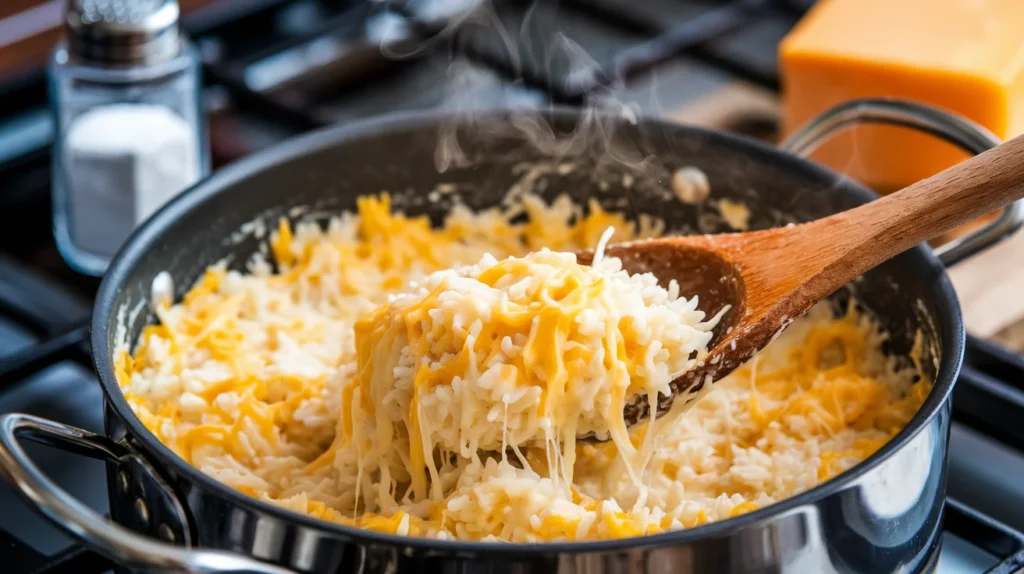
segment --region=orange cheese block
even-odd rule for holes
[[[783,92],[783,130],[787,135],[833,104],[860,97],[900,97],[934,105],[967,116],[1004,139],[1024,132],[1024,0],[820,0],[780,45],[780,69]],[[898,189],[965,159],[967,155],[951,145],[904,128],[885,126],[860,126],[840,135],[818,150],[812,157],[883,192]]]

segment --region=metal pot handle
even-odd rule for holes
[[[976,155],[1000,144],[1000,139],[983,127],[963,117],[927,105],[896,99],[856,99],[835,106],[817,116],[779,145],[781,150],[805,157],[826,140],[845,129],[860,124],[882,124],[906,127],[933,135]],[[952,266],[1014,233],[1024,220],[1024,199],[1005,207],[997,218],[983,227],[964,236],[956,238],[936,248],[935,252],[946,266]]]
[[[180,546],[149,538],[101,516],[56,485],[38,469],[22,448],[18,439],[22,437],[66,451],[114,463],[134,455],[128,448],[105,437],[71,426],[21,413],[0,414],[0,473],[10,481],[24,500],[51,521],[82,541],[89,547],[120,565],[134,570],[208,573],[251,572],[263,574],[295,574],[290,571],[240,554],[223,551],[191,548],[186,536]]]

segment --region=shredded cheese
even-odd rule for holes
[[[645,218],[637,230],[620,215],[591,206],[586,212],[563,198],[548,204],[528,194],[508,209],[476,212],[457,207],[440,227],[432,227],[427,219],[395,213],[387,195],[360,198],[356,213],[339,216],[326,226],[281,221],[269,241],[275,263],[255,260],[245,274],[214,265],[177,304],[153,300],[159,324],[145,328],[132,351],[121,349],[114,358],[117,381],[142,423],[184,460],[240,492],[316,518],[379,531],[412,536],[526,542],[623,537],[696,526],[762,508],[833,477],[871,455],[910,420],[932,387],[914,366],[880,352],[884,337],[869,319],[851,310],[838,319],[823,307],[796,322],[753,361],[720,382],[682,416],[675,412],[624,432],[615,416],[625,396],[660,391],[661,382],[693,360],[655,345],[673,335],[651,331],[660,323],[625,309],[608,277],[560,260],[560,252],[598,245],[610,226],[625,240],[659,235],[663,227]],[[606,431],[612,440],[596,444],[570,440],[581,430]],[[444,405],[464,404],[475,406],[445,419],[437,416]],[[477,264],[475,272],[446,273],[436,285],[432,273]],[[457,298],[459,281],[473,283],[472,296]],[[592,365],[601,384],[583,385]],[[552,258],[548,274],[536,273],[543,258]],[[461,311],[445,316],[446,301]],[[689,341],[694,352],[704,344],[696,337]],[[594,320],[593,307],[607,311]]]

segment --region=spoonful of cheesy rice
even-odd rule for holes
[[[636,447],[631,441],[622,409],[630,398],[643,393],[651,402],[671,391],[668,383],[702,359],[718,317],[706,321],[696,299],[681,298],[677,284],[661,287],[653,273],[629,275],[619,259],[601,255],[614,229],[606,230],[590,266],[579,264],[574,254],[544,250],[499,261],[487,253],[476,265],[435,272],[359,320],[355,325],[356,375],[343,389],[342,404],[352,407],[342,414],[340,437],[351,442],[366,461],[393,458],[395,473],[408,474],[415,499],[441,498],[442,488],[434,453],[436,448],[470,460],[480,451],[512,451],[525,463],[520,447],[542,446],[547,475],[571,484],[578,435],[591,435],[613,441],[633,480],[639,482],[644,460],[651,454],[649,437]]]

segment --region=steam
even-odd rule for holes
[[[442,127],[435,152],[435,167],[441,173],[470,166],[486,157],[487,150],[467,149],[460,141],[459,134],[472,133],[475,141],[521,141],[554,164],[585,158],[597,172],[604,173],[613,168],[638,175],[645,174],[667,183],[672,174],[654,156],[645,152],[639,144],[616,136],[623,124],[636,124],[640,108],[636,102],[625,102],[616,97],[619,82],[613,73],[609,78],[594,58],[581,46],[542,18],[546,14],[538,0],[526,8],[519,29],[509,29],[504,24],[495,5],[489,0],[438,0],[434,2],[412,2],[404,12],[419,22],[418,39],[412,42],[381,41],[381,51],[387,58],[408,59],[447,48],[448,66],[445,72],[446,99],[442,107],[454,112],[452,121]],[[553,92],[564,95],[582,86],[599,86],[596,97],[579,97],[569,103],[582,108],[576,126],[553,126],[544,113],[552,104],[522,95],[535,87],[525,65],[544,72],[543,76],[566,84],[553,86]],[[501,60],[514,86],[500,96],[506,107],[512,108],[507,122],[485,121],[480,102],[502,88],[489,73],[474,72],[472,62],[482,57]],[[492,39],[489,54],[472,53],[465,39],[485,37]],[[541,53],[534,53],[538,34],[546,35]]]
[[[585,156],[596,157],[600,164],[617,164],[643,170],[648,159],[635,148],[611,145],[622,120],[635,125],[638,111],[635,105],[623,103],[610,96],[611,90],[605,90],[606,98],[578,102],[581,106],[579,122],[569,130],[557,130],[543,114],[546,104],[510,112],[507,123],[482,120],[477,108],[471,105],[455,105],[457,112],[454,120],[442,129],[435,156],[435,166],[441,172],[456,167],[466,167],[478,160],[460,144],[458,135],[462,129],[487,138],[521,140],[545,157],[556,163]],[[558,92],[587,81],[600,69],[598,63],[577,43],[558,30],[551,35],[547,53],[539,54],[531,53],[532,46],[526,38],[531,29],[531,21],[538,17],[536,3],[527,11],[518,34],[518,43],[504,27],[488,3],[483,11],[490,15],[486,20],[506,52],[502,56],[515,68],[517,83],[525,84],[522,67],[524,61],[539,65],[553,81],[566,80],[566,86],[554,86],[552,92]],[[448,84],[458,90],[449,96],[456,101],[472,99],[473,90],[454,81]]]
[[[403,36],[401,42],[393,34],[381,39],[380,50],[384,57],[398,61],[411,59],[433,51],[443,44],[450,48],[450,61],[457,55],[456,32],[478,27],[498,34],[507,54],[511,55],[513,61],[512,65],[518,75],[521,69],[518,54],[515,50],[515,40],[504,27],[496,11],[489,0],[415,0],[406,5],[405,15],[419,23],[416,32],[416,39],[411,41],[404,37],[405,31],[395,31],[395,35]],[[388,4],[388,0],[372,0],[382,4]]]

